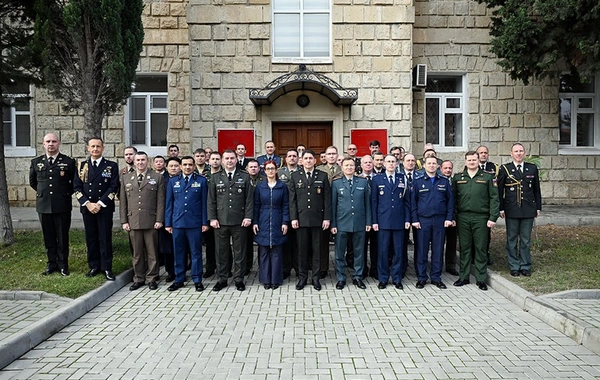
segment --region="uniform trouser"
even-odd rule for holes
[[[86,239],[87,255],[88,265],[90,269],[99,269],[103,271],[112,271],[112,261],[113,257],[112,238],[113,213],[103,213],[93,214],[86,212],[82,214],[84,223]]]
[[[207,231],[202,234],[205,245],[206,264],[205,268],[207,272],[212,272],[216,271],[216,260],[215,243],[214,230],[211,226]]]
[[[445,231],[444,224],[445,219],[444,216],[436,216],[429,218],[419,217],[421,228],[417,230],[419,245],[419,251],[417,257],[418,276],[417,277],[419,281],[427,281],[427,268],[429,249],[431,244],[431,264],[430,277],[431,281],[437,282],[441,281],[441,275],[443,264],[443,255]]]
[[[363,272],[363,278],[365,278],[369,275],[374,278],[377,278],[378,252],[378,232],[372,229],[370,231],[366,232],[364,248],[365,260],[365,268]],[[367,273],[367,247],[369,254],[370,262],[369,273]]]
[[[158,281],[159,277],[159,266],[157,254],[158,240],[158,231],[154,229],[136,229],[129,232],[130,239],[133,249],[132,256],[132,260],[134,272],[134,276],[133,281],[139,283]]]
[[[246,249],[244,265],[243,272],[244,274],[249,273],[253,266],[254,256],[254,234],[251,226],[245,228],[247,229],[246,234],[247,241],[246,245]]]
[[[247,236],[246,238],[247,229],[238,225],[229,225],[227,226],[221,225],[220,228],[215,229],[216,257],[217,270],[220,282],[227,282],[229,268],[230,240],[232,240],[233,246],[231,252],[233,256],[233,278],[235,283],[243,281],[243,271],[247,242]]]
[[[163,226],[158,232],[158,236],[159,256],[162,256],[162,261],[165,267],[165,270],[169,275],[174,276],[175,274],[174,257],[173,244],[173,238],[172,234],[168,233]],[[161,261],[161,257],[159,257],[159,265]]]
[[[259,263],[259,282],[266,285],[281,285],[283,282],[283,245],[279,245],[271,247],[258,245]]]
[[[329,229],[323,230],[321,229],[322,236],[321,241],[321,248],[317,251],[313,250],[313,252],[320,252],[320,272],[329,272],[329,264],[330,256],[329,247],[329,243],[331,235]]]
[[[510,270],[530,270],[531,266],[531,254],[530,250],[531,234],[533,226],[534,218],[506,218],[506,231],[507,235],[506,248],[506,253]],[[519,243],[519,249],[517,249],[517,243]]]
[[[68,270],[69,268],[68,262],[69,254],[69,231],[71,223],[71,212],[64,213],[42,214],[38,214],[42,229],[47,258],[47,268],[51,270],[63,269]]]
[[[314,280],[319,279],[320,275],[321,248],[323,233],[322,227],[301,227],[297,229],[298,249],[299,280],[307,280],[308,276],[308,269],[309,265],[308,261],[309,253],[312,247],[312,276]]]
[[[289,226],[287,234],[287,240],[283,246],[283,270],[284,274],[290,274],[291,270],[294,269],[296,273],[296,276],[298,276],[298,255],[297,234],[297,230],[293,229]]]
[[[175,282],[185,282],[185,276],[187,264],[187,252],[190,252],[191,256],[191,278],[194,283],[201,283],[203,270],[202,259],[202,236],[201,227],[194,228],[173,228],[173,248],[175,264]]]
[[[402,255],[403,253],[402,276],[404,277],[407,271],[408,265],[408,243],[410,234],[410,230],[412,229],[413,241],[413,262],[415,270],[415,273],[418,277],[417,258],[418,248],[419,244],[418,240],[418,236],[414,227],[404,230],[404,234],[403,250]]]
[[[386,283],[388,282],[390,276],[389,253],[391,248],[395,252],[392,260],[391,271],[392,281],[395,283],[400,283],[402,279],[402,270],[404,267],[405,250],[403,253],[404,248],[405,230],[394,230],[380,229],[378,232],[378,246],[379,250],[378,259],[378,272],[379,282]]]
[[[346,251],[345,258],[345,265],[349,272],[351,277],[356,278],[365,278],[361,272],[359,277],[355,277],[355,269],[354,264],[355,260],[355,256],[352,238],[348,238],[345,250]],[[364,256],[366,251],[363,251],[363,273],[366,265],[366,257]],[[338,231],[338,235],[336,235],[336,239],[334,247],[334,252],[337,252],[337,236],[340,236]],[[337,256],[333,258],[337,261]]]
[[[362,274],[364,270],[364,261],[365,257],[364,252],[365,231],[351,232],[338,231],[335,241],[335,264],[336,276],[338,281],[346,281],[346,270],[347,266],[345,254],[346,250],[350,244],[353,249],[353,269],[350,274],[355,279],[362,279]]]
[[[487,228],[488,215],[483,214],[465,213],[459,213],[457,216],[457,227],[458,237],[460,244],[460,279],[465,280],[469,280],[471,261],[472,249],[471,245],[474,244],[475,248],[475,257],[474,261],[475,271],[474,275],[478,282],[485,282],[487,275],[487,256],[485,251],[487,246],[488,234]]]
[[[445,269],[451,269],[449,268],[455,269],[456,263],[457,238],[457,232],[456,225],[452,227],[446,227],[446,235],[445,258]]]

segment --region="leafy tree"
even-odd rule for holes
[[[532,78],[539,78],[566,71],[585,80],[600,69],[600,2],[596,0],[480,0],[493,10],[491,33],[491,51],[500,58],[499,65],[509,72],[512,79],[520,79],[527,85]]]
[[[28,48],[33,35],[31,27],[34,19],[34,0],[0,0],[0,102],[0,120],[4,120],[2,113],[5,105],[5,97],[10,87],[16,83],[40,83],[37,75],[36,66],[39,62]],[[12,221],[9,205],[6,172],[4,142],[4,128],[0,128],[0,241],[0,245],[12,244],[14,240]]]
[[[34,46],[42,55],[42,72],[46,87],[52,95],[65,101],[65,110],[82,110],[85,130],[84,137],[85,141],[94,136],[99,136],[104,116],[118,110],[131,92],[131,85],[134,80],[144,35],[141,17],[143,6],[143,0],[36,0],[37,18],[35,24],[35,37]]]

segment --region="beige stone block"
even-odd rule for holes
[[[371,40],[375,38],[375,26],[371,24],[364,25],[360,24],[355,26],[355,38],[358,40]]]
[[[517,112],[523,114],[531,114],[535,112],[534,103],[530,101],[519,101],[517,104]]]
[[[202,88],[207,89],[209,88],[216,89],[220,88],[222,86],[221,81],[222,76],[220,74],[208,73],[204,73],[206,74],[202,74],[201,78],[202,84]]]
[[[188,43],[188,29],[178,29],[166,31],[162,30],[153,29],[151,30],[145,30],[144,41],[144,45],[151,45],[184,44]]]
[[[508,112],[508,102],[506,101],[495,101],[491,102],[491,113],[500,114],[507,114]]]
[[[392,37],[391,38],[395,40],[412,40],[413,32],[413,30],[412,25],[408,24],[392,24],[391,27],[391,33]]]
[[[570,169],[586,169],[588,168],[587,161],[587,157],[585,156],[569,156],[571,157],[567,157],[567,167]]]
[[[227,121],[237,121],[242,120],[243,111],[241,106],[225,106],[221,108],[222,120]]]
[[[539,100],[534,102],[535,112],[541,114],[547,114],[550,112],[551,104],[553,104],[557,103],[555,98],[554,101],[543,100]]]
[[[212,37],[211,33],[212,29],[210,25],[198,25],[194,24],[196,25],[190,25],[189,27],[189,31],[190,39],[193,40],[210,40]]]
[[[223,58],[218,57],[211,60],[212,64],[212,66],[211,71],[216,73],[223,72],[231,72],[233,67],[233,61],[231,58],[227,58],[223,57]]]
[[[429,16],[429,23],[428,28],[433,28],[431,29],[440,28],[447,28],[448,26],[448,17],[443,16],[439,16],[431,15],[433,16]]]
[[[179,24],[178,22],[178,18],[174,17],[164,17],[160,19],[160,28],[163,29],[174,29],[178,28]]]
[[[343,44],[343,52],[344,56],[356,56],[361,55],[361,42],[353,40],[351,41],[344,41]]]
[[[237,57],[233,59],[233,71],[236,72],[251,72],[252,70],[252,58],[242,57]]]
[[[373,66],[376,71],[381,71],[381,86],[384,88],[397,88],[402,87],[402,80],[401,82],[402,75],[398,73],[391,72],[392,58],[373,58]],[[387,68],[389,61],[390,68]]]
[[[523,88],[523,98],[526,99],[540,99],[542,98],[541,93],[541,88],[536,86],[527,86]]]
[[[372,104],[373,105],[365,105],[364,108],[364,114],[365,120],[372,121],[382,121],[383,119],[384,111],[384,107],[380,105],[376,105]]]
[[[183,3],[171,3],[170,6],[170,14],[171,16],[182,17],[186,17],[187,15],[187,4],[182,2]]]
[[[245,24],[235,24],[233,25],[228,25],[226,34],[226,38],[229,40],[247,39],[248,37],[248,26]]]
[[[402,49],[403,45],[401,40],[393,40],[389,41],[383,41],[381,44],[381,54],[385,56],[398,56],[402,54]]]
[[[480,119],[481,121],[481,126],[487,128],[497,128],[499,125],[498,115],[481,115]]]
[[[270,38],[270,34],[271,28],[270,24],[262,24],[254,25],[256,24],[252,24],[248,26],[248,35],[250,39],[256,39],[267,40]]]
[[[534,114],[528,114],[524,115],[524,125],[525,129],[528,128],[536,128],[541,127],[541,120],[540,115]]]
[[[481,87],[481,99],[484,100],[495,100],[497,97],[497,88],[495,87]]]
[[[164,57],[165,53],[164,46],[160,45],[157,46],[153,45],[151,46],[147,46],[147,55],[150,57]]]
[[[59,103],[57,102],[38,102],[36,105],[37,113],[38,115],[48,116],[52,116],[59,115]],[[52,121],[52,124],[54,124],[54,121]]]
[[[356,58],[355,59],[355,68],[356,72],[371,72],[372,70],[372,62],[370,58],[366,57],[358,57]]]
[[[494,86],[505,86],[506,84],[506,74],[503,72],[498,72],[494,73],[489,73],[488,76],[488,81],[489,85]]]
[[[159,29],[160,27],[160,18],[150,17],[143,17],[142,19],[142,23],[144,30],[153,29]]]
[[[384,23],[389,23],[393,24],[398,23],[407,23],[411,24],[414,23],[415,17],[415,11],[414,7],[410,6],[396,5],[392,7],[381,7],[381,21]]]
[[[510,126],[513,128],[519,128],[523,127],[524,123],[524,119],[523,115],[510,115]]]
[[[217,41],[215,44],[215,52],[218,57],[232,57],[236,55],[236,42],[231,40],[227,40],[225,41]]]
[[[399,73],[405,73],[405,75],[400,75],[404,78],[407,80],[403,80],[403,86],[412,86],[412,56],[404,56],[402,57],[394,57],[393,62],[393,71]]]
[[[222,90],[217,90],[213,91],[213,104],[216,105],[229,105],[233,104],[233,90],[227,89],[220,89]]]
[[[154,16],[168,16],[170,11],[170,6],[168,3],[160,2],[150,3],[151,11],[151,15]]]

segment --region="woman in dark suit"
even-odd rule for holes
[[[283,282],[283,262],[282,251],[283,245],[287,239],[286,235],[290,219],[289,214],[289,198],[287,186],[277,178],[277,164],[273,161],[267,161],[264,165],[267,180],[259,182],[255,189],[254,200],[254,208],[253,229],[255,236],[254,240],[258,244],[259,256],[259,279],[266,289],[277,289]]]

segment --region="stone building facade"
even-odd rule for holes
[[[542,189],[546,203],[600,203],[599,177],[600,157],[600,100],[599,88],[576,91],[556,79],[524,85],[514,81],[500,69],[489,49],[490,10],[476,1],[452,0],[303,0],[295,2],[275,0],[162,0],[147,1],[144,11],[145,42],[138,70],[141,79],[164,81],[166,86],[137,95],[148,100],[147,107],[157,93],[168,101],[163,109],[147,115],[168,118],[168,129],[136,131],[131,101],[122,113],[106,118],[106,157],[119,157],[125,145],[134,144],[152,154],[166,154],[166,144],[178,144],[183,152],[191,152],[198,147],[218,147],[218,130],[254,130],[255,155],[262,154],[263,143],[272,138],[281,149],[300,141],[309,146],[315,141],[338,146],[342,152],[349,143],[352,129],[387,129],[388,146],[400,145],[420,156],[424,142],[433,142],[440,157],[451,159],[461,169],[465,151],[488,145],[493,162],[507,163],[513,142],[523,142],[528,153],[540,156],[544,178]],[[31,204],[35,195],[27,185],[28,161],[41,151],[41,137],[51,130],[61,135],[63,152],[81,158],[85,156],[80,116],[62,113],[60,103],[33,88],[31,114],[32,134],[30,147],[7,149],[10,199],[15,204]],[[419,64],[427,67],[427,81],[415,87],[412,70]],[[567,123],[571,120],[586,120],[587,124]]]

